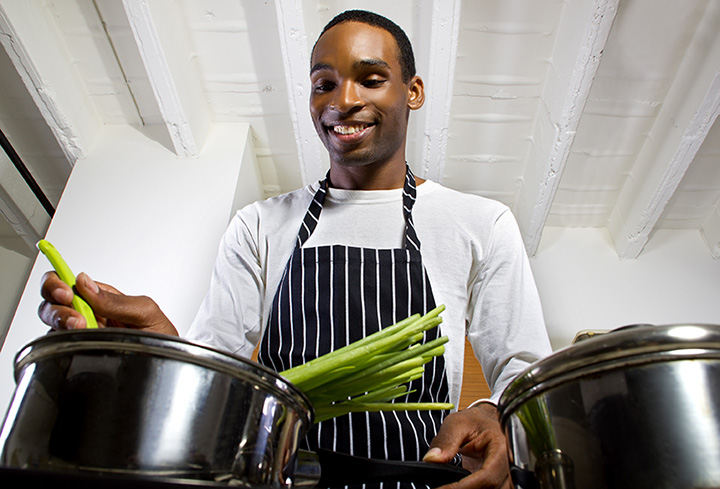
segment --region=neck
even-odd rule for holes
[[[331,162],[329,186],[336,188],[350,190],[388,190],[392,189],[403,188],[405,180],[406,170],[406,165],[404,160],[397,162],[384,164],[378,163],[367,165],[354,167],[340,164],[335,162]],[[416,177],[416,182],[419,184],[425,180]]]

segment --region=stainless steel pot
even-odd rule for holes
[[[517,488],[640,489],[720,487],[720,326],[679,324],[663,326],[641,326],[625,328],[578,343],[537,362],[520,375],[503,393],[499,406],[501,421],[508,438],[513,480]]]
[[[13,467],[72,470],[218,481],[238,480],[244,483],[272,487],[283,487],[293,482],[298,444],[312,423],[312,410],[306,397],[292,385],[264,366],[175,338],[125,330],[103,329],[52,333],[29,344],[17,354],[15,371],[17,386],[0,437],[0,464]]]
[[[0,434],[0,466],[43,471],[101,474],[107,476],[172,482],[200,481],[204,484],[237,485],[282,489],[293,486],[326,486],[358,482],[399,481],[421,481],[436,485],[457,480],[468,473],[461,468],[418,462],[389,462],[342,457],[330,452],[309,452],[297,449],[314,420],[310,402],[298,389],[271,370],[249,360],[172,337],[128,330],[101,329],[51,333],[28,344],[17,355],[15,365],[16,389]]]

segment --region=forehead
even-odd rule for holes
[[[388,64],[391,69],[400,69],[399,52],[395,39],[389,32],[381,28],[363,23],[350,21],[335,25],[323,34],[317,42],[312,55],[312,66],[319,63],[333,66],[342,61],[373,60],[381,60]]]

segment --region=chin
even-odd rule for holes
[[[365,159],[355,159],[339,158],[335,158],[333,161],[341,166],[351,168],[356,168],[360,167],[369,166],[375,162]]]
[[[365,151],[353,152],[347,152],[337,151],[336,148],[332,148],[336,151],[329,151],[330,159],[331,161],[335,162],[341,166],[350,168],[368,166],[377,161],[376,155]]]

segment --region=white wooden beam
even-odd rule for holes
[[[524,239],[527,252],[533,256],[536,252],[573,143],[578,125],[600,62],[601,56],[617,11],[619,0],[573,0],[566,3],[555,41],[548,78],[543,88],[542,105],[533,132],[533,148],[527,163],[515,211]]]
[[[59,36],[44,2],[0,0],[0,40],[29,93],[56,139],[71,166],[78,159],[86,156],[89,147],[102,126],[102,121],[88,100],[88,96],[77,74],[72,68],[72,61],[63,49],[63,41]]]
[[[673,195],[720,112],[720,2],[711,2],[699,23],[656,120],[638,157],[632,172],[622,190],[608,222],[608,228],[613,238],[618,256],[622,259],[631,259],[639,256],[668,203]]]
[[[197,157],[207,134],[210,124],[210,118],[196,70],[192,63],[192,54],[187,43],[187,36],[182,30],[184,25],[180,20],[174,4],[169,12],[167,2],[153,2],[146,0],[123,0],[123,5],[158,106],[176,154],[181,158]]]
[[[420,33],[430,32],[430,36],[422,36],[416,43],[415,53],[418,60],[418,70],[425,83],[425,105],[417,114],[416,126],[422,133],[418,140],[421,147],[421,160],[415,163],[421,176],[442,183],[446,155],[451,104],[454,82],[461,8],[461,0],[434,0],[430,3],[422,2],[420,8]]]
[[[277,18],[278,31],[283,59],[288,97],[288,105],[294,130],[302,180],[305,185],[322,178],[327,169],[323,162],[327,161],[327,156],[318,138],[311,119],[308,108],[310,89],[309,73],[310,67],[310,57],[309,52],[311,47],[307,39],[304,17],[303,2],[299,0],[275,0],[275,6]]]

